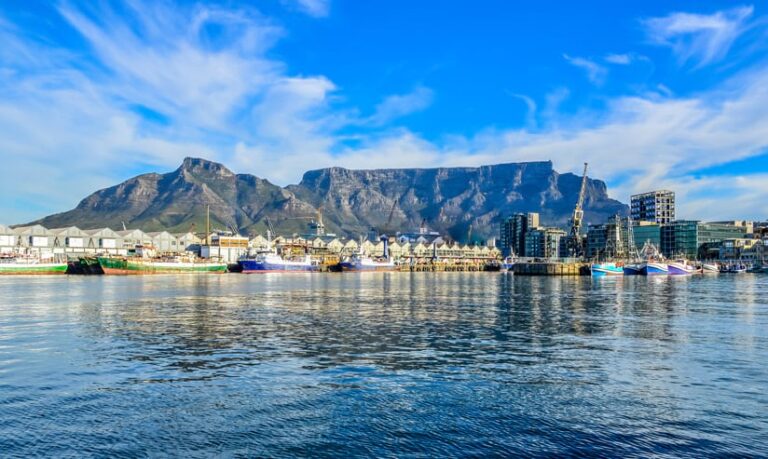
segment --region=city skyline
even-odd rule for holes
[[[92,5],[82,2],[10,2],[0,6],[0,134],[0,153],[8,171],[0,187],[3,222],[19,223],[71,208],[87,194],[141,173],[170,170],[185,156],[202,156],[283,185],[297,183],[303,170],[337,165],[351,168],[457,166],[552,160],[557,171],[579,173],[582,162],[590,162],[590,177],[607,181],[610,196],[628,204],[630,195],[663,187],[677,191],[679,218],[764,220],[768,212],[768,156],[765,152],[768,124],[768,68],[764,59],[768,26],[763,5],[684,1],[671,8],[661,1],[632,6],[596,3],[594,8],[558,4],[560,14],[550,15],[548,5],[520,7],[489,1],[463,8],[459,3],[414,5],[313,0],[273,1],[236,9],[226,2],[127,2],[121,5]]]

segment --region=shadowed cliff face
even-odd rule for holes
[[[268,219],[279,233],[307,233],[307,223],[321,210],[327,230],[348,236],[363,234],[371,227],[387,232],[415,230],[424,219],[430,228],[447,234],[460,241],[466,240],[471,224],[473,240],[497,236],[500,218],[515,212],[540,212],[544,225],[565,225],[577,200],[581,178],[572,174],[559,174],[553,170],[551,162],[515,163],[468,168],[354,170],[330,168],[306,172],[300,184],[283,188],[252,175],[235,174],[220,164],[201,159],[187,158],[177,170],[164,174],[145,174],[90,195],[73,210],[43,218],[36,222],[51,228],[74,225],[84,228],[108,226],[120,229],[123,221],[129,227],[150,231],[164,229],[172,231],[204,230],[206,209],[210,205],[212,226],[233,228],[245,233],[265,232]],[[609,198],[603,181],[589,179],[587,185],[584,219],[588,222],[602,222],[615,213],[627,214],[627,206]]]

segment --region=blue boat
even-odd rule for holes
[[[642,263],[638,263],[636,264],[629,264],[624,266],[623,269],[624,275],[642,275],[643,273],[643,265]]]
[[[274,253],[264,253],[251,257],[244,257],[237,261],[243,273],[289,272],[313,272],[319,270],[319,265],[311,260],[308,254],[303,260],[286,260]]]
[[[591,272],[592,276],[596,277],[615,276],[619,276],[624,274],[623,267],[619,266],[612,262],[605,263],[595,263],[591,265]]]
[[[652,262],[649,261],[643,264],[641,274],[649,276],[650,275],[668,275],[669,273],[668,265],[666,263]]]

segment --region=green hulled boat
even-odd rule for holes
[[[0,260],[0,275],[18,275],[41,274],[66,274],[68,266],[66,262],[57,262],[25,257],[5,257]]]
[[[105,274],[151,274],[174,273],[221,273],[227,271],[227,263],[202,261],[196,259],[188,260],[180,258],[165,258],[153,259],[125,257],[99,257],[98,261]]]

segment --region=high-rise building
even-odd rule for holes
[[[527,256],[525,252],[525,235],[530,230],[539,227],[539,213],[517,213],[503,220],[501,225],[499,242],[502,250],[505,255],[509,255],[513,253],[519,256]]]
[[[643,221],[661,224],[669,223],[675,220],[675,192],[666,190],[658,190],[631,196],[631,217],[635,222]]]
[[[524,242],[525,246],[525,256],[539,258],[557,258],[563,256],[563,246],[562,242],[566,235],[565,231],[558,228],[538,228],[527,231]]]

